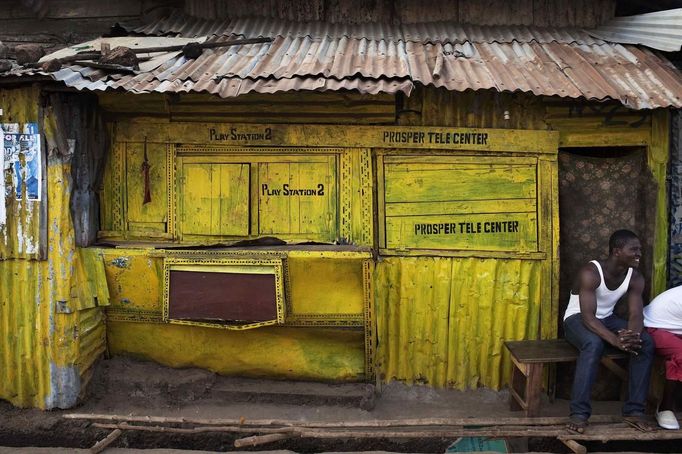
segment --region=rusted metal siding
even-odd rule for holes
[[[124,22],[136,27],[143,23],[142,18],[151,11],[174,4],[180,6],[182,2],[175,0],[145,0],[144,2],[128,0],[112,2],[93,2],[89,0],[68,0],[64,1],[36,0],[19,1],[15,0],[0,0],[0,40],[11,47],[20,44],[38,44],[49,50],[54,50],[97,37],[108,30],[117,22]]]
[[[490,90],[486,91],[460,93],[449,91],[443,88],[425,87],[419,86],[411,97],[400,97],[398,124],[406,126],[448,126],[457,125],[461,127],[506,129],[504,128],[539,130],[548,129],[545,121],[546,109],[541,98],[522,93],[501,93]]]
[[[396,114],[396,106],[395,97],[391,95],[366,95],[345,91],[333,91],[325,93],[315,92],[281,93],[274,96],[255,94],[225,99],[203,94],[186,94],[173,96],[160,94],[136,95],[124,93],[105,92],[99,95],[99,105],[111,117],[124,120],[136,115],[143,116],[166,117],[173,122],[192,121],[221,122],[234,120],[244,123],[250,122],[263,123],[309,123],[313,120],[317,123],[344,124],[390,124],[395,122]]]
[[[279,37],[298,38],[311,37],[361,39],[376,41],[391,41],[443,43],[485,42],[510,43],[514,41],[546,43],[550,42],[575,43],[589,45],[604,44],[603,40],[590,36],[585,30],[575,28],[535,27],[523,25],[491,26],[445,22],[441,16],[436,22],[424,22],[412,24],[374,23],[349,24],[316,21],[310,22],[287,21],[266,17],[251,17],[217,21],[200,19],[177,11],[169,16],[152,23],[130,30],[144,35],[157,36],[176,34],[183,37],[202,37],[215,35],[253,37]]]
[[[0,201],[5,206],[0,208],[0,260],[8,258],[31,259],[44,258],[45,250],[44,225],[40,225],[44,216],[43,207],[40,201],[29,200],[25,193],[20,199],[14,195],[16,188],[8,183],[14,180],[12,173],[14,169],[8,161],[0,170],[0,187],[5,189],[9,197],[5,197],[5,191]],[[14,132],[23,132],[23,127],[29,123],[37,123],[40,114],[36,100],[39,92],[35,89],[25,89],[23,90],[0,90],[0,106],[3,110],[3,114],[0,118],[0,133],[4,132],[1,124],[17,124],[20,130]],[[44,173],[43,159],[39,158]]]
[[[85,298],[82,289],[91,286],[97,288],[97,279],[92,266],[80,267],[81,259],[75,244],[74,230],[69,207],[71,192],[71,167],[63,154],[65,150],[57,147],[55,138],[58,133],[52,108],[47,103],[43,118],[34,117],[22,109],[39,104],[38,93],[33,89],[2,90],[3,99],[14,100],[8,106],[15,122],[38,122],[40,132],[51,146],[45,177],[50,185],[47,197],[39,202],[49,205],[48,232],[46,239],[46,260],[28,260],[24,258],[4,258],[0,262],[0,397],[20,407],[65,408],[76,404],[84,376],[88,374],[93,361],[103,351],[105,339],[101,309],[95,306],[94,298]],[[95,291],[105,300],[107,294]],[[17,222],[26,222],[22,217]]]
[[[42,397],[50,392],[48,351],[46,347],[50,345],[49,330],[50,322],[48,312],[41,309],[42,296],[48,293],[44,262],[20,260],[5,260],[0,262],[0,397],[16,405],[25,407],[38,405]]]
[[[261,16],[300,21],[321,20],[337,23],[374,23],[378,22],[401,23],[416,23],[440,20],[450,20],[463,23],[547,25],[552,26],[572,26],[593,27],[612,18],[615,10],[615,0],[575,0],[568,2],[561,0],[491,0],[485,1],[459,0],[445,0],[424,2],[419,0],[375,0],[370,2],[365,0],[295,0],[268,2],[257,2],[245,0],[187,0],[185,4],[185,11],[194,16],[216,19]]]
[[[502,259],[420,257],[416,258],[392,257],[383,260],[376,265],[375,288],[378,344],[377,359],[377,373],[384,381],[399,380],[411,383],[422,383],[437,387],[474,388],[481,386],[497,388],[508,381],[511,368],[508,355],[502,344],[505,340],[538,338],[542,288],[550,284],[542,280],[542,261]]]

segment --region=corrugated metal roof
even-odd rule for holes
[[[589,34],[607,41],[619,43],[640,44],[651,48],[669,52],[679,51],[682,47],[682,8],[625,17],[619,17],[595,29],[587,31]]]
[[[235,19],[231,21],[216,21],[200,20],[177,11],[168,17],[158,22],[130,30],[145,35],[174,35],[186,37],[193,37],[217,35],[237,35],[247,37],[279,37],[298,38],[311,37],[337,40],[344,37],[351,39],[365,39],[373,41],[399,41],[455,43],[474,42],[503,43],[536,41],[542,43],[556,42],[585,44],[590,45],[603,44],[602,40],[593,38],[586,32],[577,28],[530,27],[520,25],[502,26],[465,25],[449,22],[438,22],[396,25],[381,23],[346,24],[321,22],[295,22],[263,17]]]
[[[682,74],[663,58],[646,49],[612,43],[528,39],[524,41],[499,42],[493,39],[451,43],[355,38],[346,36],[332,37],[325,33],[318,37],[311,32],[302,36],[276,36],[271,43],[245,45],[208,49],[197,59],[189,59],[176,53],[158,55],[137,75],[124,75],[78,66],[65,67],[51,76],[69,86],[84,90],[122,89],[137,93],[160,92],[208,92],[227,98],[249,92],[273,93],[277,91],[353,89],[365,93],[409,93],[416,82],[456,91],[488,89],[529,92],[539,96],[556,96],[597,100],[618,100],[630,108],[682,107]],[[511,36],[516,33],[512,27],[478,27],[494,36]],[[148,47],[147,39],[158,41],[158,37],[129,37],[134,47]],[[422,36],[434,37],[443,25],[438,23],[432,30],[424,24]],[[228,35],[212,36],[209,41],[226,40]],[[562,36],[564,31],[559,30],[548,36]],[[537,28],[528,36],[541,36]],[[18,74],[35,74],[36,70],[24,71]],[[197,21],[193,26],[201,28]]]
[[[451,45],[428,45],[423,47],[408,42],[407,50],[413,80],[457,91],[484,89],[530,92],[539,96],[557,96],[598,100],[615,99],[632,108],[653,108],[669,105],[682,106],[682,80],[680,72],[649,50],[615,44],[604,46],[585,46],[550,43],[545,44],[533,43],[505,45],[495,43],[474,45],[476,55],[470,58],[460,56]]]
[[[157,92],[162,93],[172,92],[177,93],[204,92],[217,95],[223,98],[234,97],[251,92],[264,93],[273,93],[287,91],[299,91],[303,90],[320,91],[356,90],[361,93],[366,94],[393,93],[402,92],[409,95],[414,87],[413,81],[407,80],[389,79],[371,80],[360,78],[350,78],[342,80],[322,77],[295,77],[283,79],[243,79],[234,77],[217,79],[211,78],[202,78],[195,82],[190,80],[161,80],[153,78],[150,73],[136,76],[126,75],[111,79],[106,82],[102,80],[89,81],[78,72],[92,69],[72,67],[54,74],[56,80],[63,81],[66,85],[80,90],[99,91],[120,89],[136,94]]]

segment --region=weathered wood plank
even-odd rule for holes
[[[535,213],[502,213],[492,214],[461,215],[457,214],[430,216],[386,217],[386,247],[396,249],[410,248],[415,249],[453,249],[530,252],[537,250],[537,217]]]
[[[434,164],[416,164],[388,164],[385,169],[386,181],[386,202],[434,202],[460,200],[470,200],[534,199],[536,195],[536,166],[459,165],[455,164],[439,168]]]
[[[323,162],[267,163],[259,164],[259,233],[264,234],[321,234],[332,235],[336,230],[336,174],[334,158],[325,157]]]
[[[420,202],[401,202],[387,203],[385,208],[386,216],[393,217],[406,216],[435,215],[451,213],[467,214],[482,213],[532,212],[537,212],[537,204],[536,199],[508,199],[502,203],[498,200],[456,201]]]
[[[650,129],[638,130],[627,129],[621,130],[592,129],[590,130],[562,130],[560,136],[560,147],[604,147],[613,146],[617,147],[630,146],[640,146],[648,144],[651,139]]]
[[[322,21],[349,23],[383,22],[390,23],[412,23],[442,20],[452,20],[464,23],[474,21],[478,23],[525,24],[568,26],[593,26],[613,17],[615,10],[615,0],[600,0],[593,2],[582,0],[576,5],[560,8],[561,0],[515,0],[509,3],[502,0],[487,0],[479,6],[475,0],[449,0],[424,7],[422,3],[415,0],[403,0],[395,3],[389,0],[382,0],[370,2],[359,0],[318,0],[307,2],[300,0],[290,1],[254,2],[246,0],[219,1],[213,0],[188,0],[185,4],[185,12],[192,15],[209,19],[218,19],[259,16],[301,21]],[[571,12],[566,18],[566,11],[571,8],[578,11]],[[574,5],[573,1],[567,4]]]
[[[398,22],[407,24],[421,22],[449,21],[460,22],[459,6],[460,0],[442,0],[438,2],[434,2],[425,7],[423,0],[397,0],[395,3],[395,15]]]
[[[117,132],[122,140],[141,141],[146,137],[151,141],[188,144],[231,146],[280,146],[313,147],[376,148],[393,148],[447,150],[518,152],[529,154],[545,153],[556,154],[559,134],[555,131],[429,127],[359,126],[352,128],[341,125],[312,125],[213,123],[169,123],[162,120],[150,121],[133,121],[117,122]]]
[[[460,22],[468,24],[497,25],[500,24],[516,24],[529,25],[533,24],[533,3],[526,0],[512,0],[501,2],[497,0],[472,1],[460,0],[459,4],[460,16]]]
[[[182,95],[178,98],[157,94],[146,94],[140,95],[113,93],[100,94],[100,105],[110,114],[110,118],[127,118],[131,115],[164,117],[176,122],[221,122],[237,120],[241,122],[305,123],[368,124],[386,124],[395,122],[396,109],[394,95],[364,95],[339,92],[331,94],[327,93],[280,93],[268,96],[251,94],[225,99],[209,95]]]
[[[534,24],[538,26],[571,27],[575,26],[586,27],[594,27],[603,23],[615,16],[615,8],[616,2],[613,0],[578,0],[570,2],[565,2],[561,0],[533,0],[533,10]]]
[[[249,220],[249,164],[221,164],[183,163],[181,173],[179,195],[181,208],[179,214],[181,222],[180,229],[181,234],[215,236],[248,236]]]
[[[128,222],[143,224],[147,224],[151,230],[159,230],[165,233],[168,214],[167,197],[168,193],[166,173],[166,144],[152,144],[128,143],[126,149],[126,195],[127,217]],[[145,146],[149,169],[149,188],[151,196],[151,202],[144,203],[145,179],[142,167],[145,160]]]

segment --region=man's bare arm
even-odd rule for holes
[[[579,277],[579,299],[581,315],[583,322],[588,329],[596,334],[610,344],[618,348],[625,349],[618,336],[605,327],[601,321],[596,316],[597,305],[596,296],[596,289],[599,287],[601,280],[600,276],[593,264],[587,264],[581,269]]]
[[[637,271],[633,269],[633,275],[631,278],[627,296],[628,310],[628,329],[635,333],[641,333],[643,329],[643,301],[642,297],[645,285],[643,276]]]

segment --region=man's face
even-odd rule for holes
[[[616,248],[614,252],[620,263],[627,266],[635,268],[639,266],[641,255],[641,242],[637,239],[629,239],[622,248]]]

